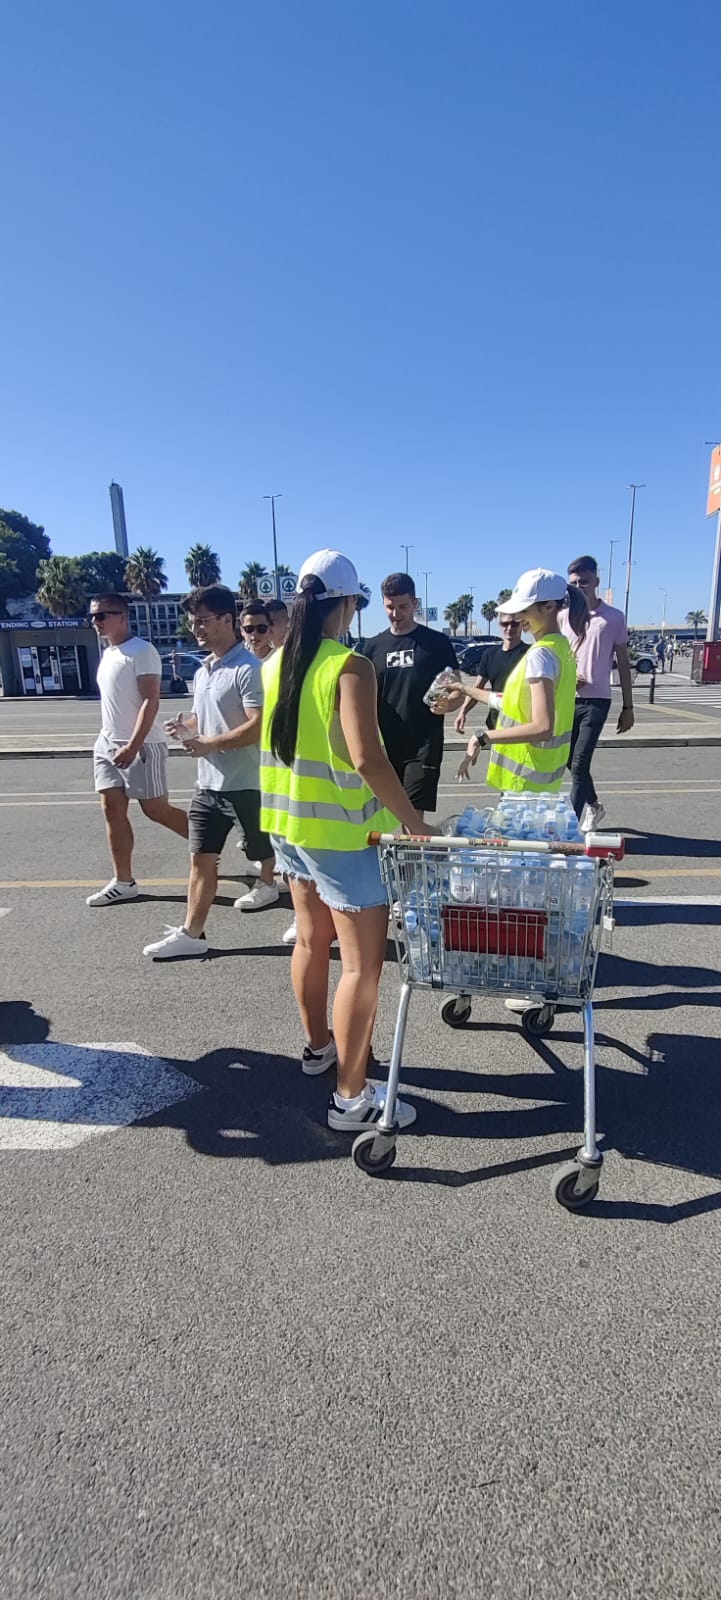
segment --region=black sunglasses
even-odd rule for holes
[[[521,627],[520,619],[516,618],[513,618],[505,621],[501,620],[498,624],[503,628]]]
[[[91,623],[97,621],[103,622],[108,616],[120,616],[124,614],[122,611],[116,610],[110,610],[106,611],[98,611],[89,614]]]
[[[262,624],[254,625],[250,625],[242,625],[243,631],[248,634],[252,634],[256,633],[261,634],[266,634],[269,630],[268,624]]]

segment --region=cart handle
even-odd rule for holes
[[[369,846],[393,845],[401,843],[407,846],[428,847],[432,849],[452,848],[477,848],[521,853],[544,854],[623,860],[625,852],[625,840],[621,834],[603,833],[587,833],[584,843],[541,840],[521,840],[498,837],[491,838],[471,836],[430,836],[371,832],[366,836]]]

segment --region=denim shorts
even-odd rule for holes
[[[290,843],[279,835],[270,834],[276,857],[276,870],[290,878],[313,883],[320,899],[332,910],[356,912],[386,903],[387,897],[381,876],[378,852],[374,846],[357,851],[308,850]]]

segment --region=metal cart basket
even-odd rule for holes
[[[581,1008],[584,1034],[584,1141],[574,1161],[568,1162],[554,1175],[553,1192],[558,1202],[571,1211],[589,1204],[598,1191],[602,1159],[596,1140],[594,1032],[592,997],[603,926],[612,926],[613,861],[624,856],[621,835],[589,834],[584,844],[499,839],[423,838],[370,835],[368,840],[380,847],[382,873],[388,894],[402,983],[383,1115],[374,1128],[358,1134],[353,1146],[353,1161],[367,1174],[379,1174],[394,1164],[396,1149],[395,1109],[410,996],[414,987],[453,991],[441,1007],[441,1017],[450,1027],[462,1027],[469,1021],[473,993],[517,999],[522,1029],[530,1039],[550,1032],[558,1005]]]

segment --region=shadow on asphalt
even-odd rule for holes
[[[166,1062],[206,1090],[133,1124],[135,1128],[170,1127],[182,1132],[192,1152],[223,1160],[253,1157],[273,1166],[350,1158],[350,1139],[329,1130],[324,1117],[333,1078],[309,1079],[300,1074],[297,1058],[241,1048],[215,1050],[194,1061],[165,1057]],[[515,1073],[411,1065],[402,1070],[403,1095],[413,1101],[413,1092],[488,1095],[525,1104],[464,1111],[433,1098],[416,1100],[420,1120],[409,1139],[473,1139],[482,1150],[483,1141],[561,1139],[556,1148],[469,1170],[403,1165],[404,1139],[399,1140],[399,1164],[382,1176],[385,1182],[434,1184],[458,1188],[558,1163],[577,1149],[583,1120],[582,1031],[560,1016],[552,1040],[577,1048],[578,1069],[566,1066],[548,1039],[529,1042],[531,1070]],[[652,1033],[641,1052],[599,1028],[597,1073],[602,1145],[626,1158],[721,1180],[721,1049],[717,1039],[686,1034]],[[587,1214],[594,1219],[675,1222],[721,1208],[721,1193],[671,1204],[597,1200]],[[48,1038],[51,1024],[26,1001],[0,1002],[0,1044],[38,1044]],[[475,1025],[476,1033],[495,1037],[498,1059],[503,1060],[504,1034],[516,1033],[516,1024]],[[603,1065],[607,1049],[628,1059],[628,1070]],[[38,1115],[35,1094],[27,1091],[28,1117]],[[96,1114],[105,1122],[110,1120],[106,1103]]]
[[[721,847],[718,840],[647,832],[620,826],[619,830],[627,840],[632,841],[628,852],[633,855],[648,855],[656,857],[671,856],[681,858],[708,858],[721,856]]]
[[[663,905],[646,904],[640,897],[631,904],[615,904],[614,913],[618,924],[624,926],[669,926],[680,925],[716,927],[721,926],[721,905],[685,905],[681,902],[677,905],[671,903]]]

